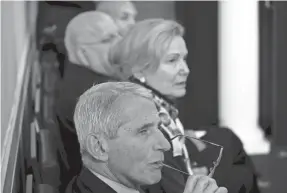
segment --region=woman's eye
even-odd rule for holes
[[[171,55],[169,58],[168,56],[166,61],[169,63],[174,63],[178,61],[180,57],[178,54],[175,54]]]
[[[172,58],[168,60],[169,63],[173,63],[177,61],[179,59],[177,58]]]

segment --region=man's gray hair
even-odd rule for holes
[[[124,108],[121,100],[119,99],[124,99],[128,97],[137,96],[145,98],[152,100],[152,95],[151,91],[137,84],[132,83],[128,82],[108,82],[93,86],[81,95],[76,105],[74,116],[74,121],[82,153],[85,149],[85,141],[88,135],[93,134],[104,134],[108,138],[115,138],[117,135],[118,128],[122,125],[124,120],[122,120],[121,115],[122,108]]]

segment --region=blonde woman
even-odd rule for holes
[[[184,38],[184,28],[178,23],[174,21],[162,19],[149,19],[137,23],[110,51],[110,61],[116,70],[117,77],[124,81],[131,81],[141,85],[153,91],[155,100],[159,102],[163,111],[168,114],[166,121],[166,129],[163,131],[170,140],[176,132],[181,135],[187,134],[178,117],[178,111],[175,104],[176,99],[184,96],[186,92],[186,87],[189,70],[186,60],[188,52]],[[207,129],[205,134],[201,139],[209,140],[224,146],[224,152],[221,162],[214,175],[215,179],[220,186],[225,186],[231,193],[256,192],[252,190],[255,176],[252,164],[247,156],[239,139],[230,129]],[[187,173],[191,174],[194,166],[186,164],[185,160],[189,159],[196,162],[201,169],[201,173],[207,174],[208,163],[212,156],[213,152],[208,146],[201,142],[186,143],[182,140],[171,140],[172,149],[165,153],[165,160],[166,164],[179,169]],[[155,186],[147,188],[152,192],[157,192],[161,190],[167,193],[179,193],[183,191],[187,176],[177,171],[168,168],[164,168],[161,182]],[[189,130],[189,135],[196,137],[196,133],[192,130]]]

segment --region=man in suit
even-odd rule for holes
[[[83,168],[79,175],[75,176],[69,184],[65,193],[95,193],[99,192],[112,193],[142,193],[141,185],[151,185],[160,181],[162,175],[161,170],[163,166],[164,152],[170,150],[170,144],[158,128],[160,121],[157,108],[152,99],[152,93],[148,90],[136,84],[127,82],[108,82],[95,85],[81,95],[75,109],[74,117],[74,121],[82,155]],[[206,176],[194,176],[189,177],[185,188],[184,193],[227,193],[226,188],[219,188],[214,180]]]

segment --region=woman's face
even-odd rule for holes
[[[158,69],[153,73],[147,73],[143,75],[146,79],[146,83],[150,86],[158,91],[162,94],[169,97],[174,98],[183,97],[186,93],[186,84],[187,78],[189,74],[189,69],[186,63],[186,57],[188,53],[184,39],[180,36],[176,36],[172,41],[167,51],[160,61]]]

